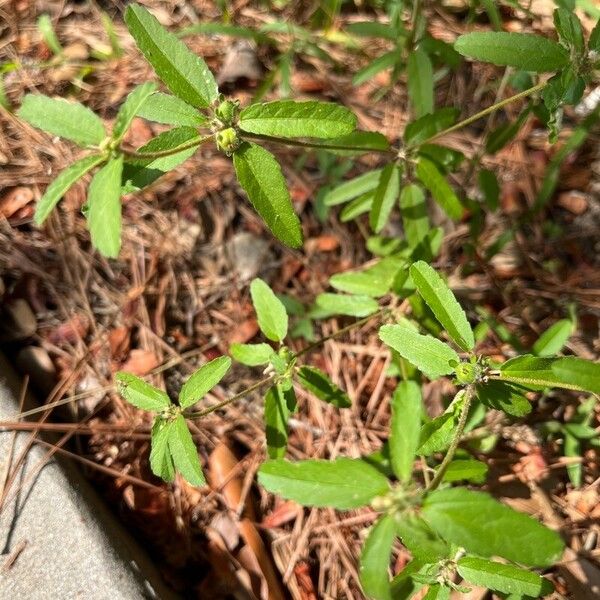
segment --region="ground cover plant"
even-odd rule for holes
[[[574,311],[545,330],[529,349],[514,342],[509,360],[479,350],[488,332],[513,342],[482,308],[466,312],[440,270],[432,267],[444,251],[444,228],[434,224],[435,210],[450,222],[467,224],[470,253],[483,264],[512,239],[516,231],[508,228],[485,257],[477,251],[485,220],[499,211],[501,185],[495,172],[482,166],[482,158],[505,149],[534,116],[544,127],[550,144],[558,141],[565,109],[580,104],[587,86],[595,84],[600,66],[600,23],[587,35],[570,2],[560,2],[552,14],[556,37],[522,32],[474,31],[460,35],[452,45],[429,34],[423,4],[417,0],[412,3],[390,3],[387,23],[352,22],[343,39],[382,38],[394,46],[358,71],[352,80],[358,86],[388,68],[390,84],[375,92],[379,101],[399,82],[406,82],[410,119],[392,143],[380,132],[357,128],[358,118],[347,106],[333,102],[288,99],[289,84],[284,84],[284,99],[244,104],[223,94],[206,62],[185,45],[185,35],[215,32],[248,37],[249,29],[190,27],[179,36],[163,27],[150,11],[138,4],[130,4],[123,15],[130,35],[168,93],[157,80],[137,85],[120,106],[110,132],[96,113],[82,104],[33,93],[24,96],[16,113],[21,120],[83,148],[86,152],[53,179],[36,205],[34,223],[43,227],[73,184],[92,174],[83,209],[92,245],[106,258],[119,258],[122,241],[122,196],[146,190],[211,143],[231,163],[240,187],[274,238],[291,249],[303,248],[304,234],[276,149],[291,147],[317,156],[326,172],[341,163],[348,171],[361,156],[376,157],[368,169],[346,179],[336,175],[318,194],[322,211],[339,209],[341,222],[362,224],[372,261],[334,274],[327,283],[335,291],[319,293],[307,307],[288,296],[278,296],[263,279],[253,278],[249,290],[261,338],[257,343],[232,342],[228,356],[217,356],[192,373],[182,386],[177,399],[125,369],[114,374],[118,392],[128,403],[152,415],[150,471],[168,483],[180,475],[193,486],[207,485],[194,437],[207,417],[259,391],[262,396],[267,459],[258,467],[258,484],[271,493],[304,506],[346,511],[369,506],[375,517],[362,545],[358,575],[363,596],[376,599],[409,598],[423,590],[426,598],[448,598],[452,592],[466,594],[476,585],[502,597],[548,597],[554,586],[543,574],[561,561],[565,544],[559,533],[476,488],[486,486],[489,468],[483,457],[498,439],[485,425],[491,413],[518,421],[536,410],[536,400],[563,390],[586,397],[568,423],[547,420],[543,425],[549,438],[561,439],[565,456],[581,457],[584,447],[598,448],[597,431],[591,424],[600,387],[600,362],[562,352],[578,321]],[[298,389],[343,412],[352,410],[353,398],[311,361],[311,356],[331,339],[356,330],[367,323],[376,323],[380,344],[389,351],[390,419],[381,450],[361,456],[292,460],[288,452],[289,424],[298,410]],[[436,80],[465,60],[504,67],[515,93],[461,119],[458,107],[437,105]],[[539,217],[558,186],[561,164],[582,144],[600,117],[598,106],[585,117],[550,162],[533,203],[521,218],[524,225]],[[514,119],[487,130],[483,149],[471,157],[439,140],[513,105],[521,109]],[[261,379],[214,405],[202,401],[232,369],[232,361],[264,371]],[[445,378],[453,393],[440,415],[430,419],[425,409],[423,389]],[[125,141],[135,117],[171,127],[137,148]],[[451,179],[466,163],[480,190],[476,198],[455,187]],[[314,333],[315,325],[333,316],[358,319],[320,339]],[[317,51],[309,35],[278,59],[278,74],[294,52]],[[61,56],[61,46],[47,20],[38,24],[55,56]],[[582,484],[581,460],[568,464],[568,476],[575,487]],[[495,3],[481,2],[493,25],[501,30],[501,16]],[[399,540],[410,557],[399,571],[392,559]],[[250,36],[259,43],[269,28]],[[299,348],[293,339],[300,336],[309,342]]]

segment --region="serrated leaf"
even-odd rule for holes
[[[394,517],[390,515],[384,515],[371,527],[361,553],[359,573],[361,586],[366,596],[375,600],[392,600],[389,576],[389,566],[392,548],[396,535],[396,523]]]
[[[454,124],[459,114],[458,109],[451,107],[444,107],[430,114],[426,114],[407,125],[403,135],[406,145],[415,146],[419,144],[446,129]]]
[[[24,97],[20,108],[17,113],[19,117],[32,125],[49,133],[72,141],[83,147],[99,145],[106,136],[105,129],[99,117],[85,106],[77,102],[72,102],[62,99],[57,99],[42,95],[34,94],[29,94]]]
[[[465,313],[452,292],[437,272],[429,265],[422,260],[412,264],[410,268],[410,274],[417,289],[440,323],[446,330],[454,342],[464,350],[469,352],[474,346],[474,338],[472,330]]]
[[[121,371],[115,374],[115,378],[119,394],[128,402],[138,408],[149,411],[161,411],[170,406],[171,404],[169,397],[165,392],[156,388],[133,374]]]
[[[579,389],[593,393],[600,394],[600,363],[593,362],[583,359],[575,357],[567,357],[557,359],[553,362],[552,367],[553,374],[559,381],[561,386],[564,387],[569,384],[576,384]]]
[[[401,178],[401,169],[394,163],[389,163],[382,171],[377,188],[376,188],[370,212],[370,224],[371,228],[375,233],[379,233],[387,223],[390,214],[398,198]]]
[[[381,297],[389,292],[398,273],[407,267],[406,259],[394,256],[390,256],[382,259],[371,267],[357,271],[351,271],[333,275],[330,279],[330,285],[336,289],[342,291],[352,294],[363,295],[375,297]]]
[[[303,242],[303,237],[300,222],[294,211],[289,192],[280,167],[273,155],[261,147],[250,143],[244,142],[233,156],[235,171],[240,184],[247,194],[255,209],[275,236],[285,244],[293,248],[299,248]]]
[[[374,467],[362,460],[342,457],[329,461],[320,459],[291,462],[281,459],[264,462],[258,472],[258,482],[270,492],[295,501],[305,506],[328,507],[346,510],[367,505],[374,497],[386,493],[389,488],[388,479]]]
[[[489,62],[501,66],[510,66],[527,71],[540,72],[550,72],[557,71],[567,66],[569,62],[569,54],[563,47],[547,38],[529,33],[503,32],[472,32],[459,37],[453,46],[461,55],[485,62]]]
[[[257,317],[259,327],[264,335],[269,339],[276,342],[280,342],[286,337],[288,329],[288,316],[284,306],[271,289],[266,282],[259,278],[255,278],[251,283],[250,290],[253,304]]]
[[[547,357],[555,355],[560,352],[571,335],[574,328],[573,322],[569,319],[563,319],[558,321],[546,330],[545,330],[534,344],[532,348],[533,353],[540,357]]]
[[[338,408],[346,408],[351,406],[351,401],[347,394],[329,379],[325,373],[315,367],[309,366],[301,366],[297,373],[298,383],[305,389],[313,393],[317,398]]]
[[[203,398],[212,388],[218,384],[225,375],[231,366],[231,359],[227,356],[221,356],[208,362],[193,373],[182,387],[179,396],[179,404],[184,409],[188,408]]]
[[[436,563],[442,559],[447,558],[450,554],[450,546],[436,534],[425,521],[418,516],[407,512],[398,519],[397,526],[397,532],[403,544],[411,553],[415,559],[427,563]]]
[[[164,124],[193,127],[197,127],[207,122],[207,118],[195,108],[177,97],[159,92],[156,92],[148,97],[137,113],[139,116],[151,121]]]
[[[408,243],[411,248],[418,246],[425,238],[430,229],[430,225],[427,210],[424,193],[422,188],[416,184],[410,184],[403,188],[400,194],[399,201],[405,236]]]
[[[445,178],[431,161],[425,158],[420,157],[417,164],[417,176],[421,182],[430,192],[434,200],[438,203],[448,216],[454,220],[459,220],[462,216],[463,212],[463,208],[460,201],[451,187]]]
[[[577,56],[582,56],[585,49],[585,44],[582,25],[576,14],[572,11],[560,7],[554,10],[553,16],[554,24],[556,29],[559,34],[560,41],[568,48],[574,47]]]
[[[125,101],[121,106],[117,115],[112,134],[113,139],[120,141],[128,130],[133,120],[138,114],[141,108],[147,100],[156,89],[156,84],[147,82],[136,87],[127,97]]]
[[[399,383],[391,399],[391,418],[389,447],[392,466],[395,474],[401,482],[407,482],[411,481],[415,454],[419,446],[419,440],[422,410],[422,401],[420,387],[413,381],[404,381]]]
[[[489,561],[478,557],[467,556],[460,559],[457,563],[457,570],[460,576],[470,583],[507,594],[514,594],[536,598],[544,596],[552,592],[552,585],[549,581],[530,571],[524,570],[512,565]]]
[[[174,420],[169,428],[168,435],[168,446],[174,465],[177,470],[186,480],[190,484],[196,486],[204,486],[206,483],[199,460],[198,452],[184,418],[182,415],[178,415]]]
[[[41,226],[59,201],[75,182],[96,166],[105,160],[103,156],[97,155],[91,155],[78,160],[62,171],[58,175],[49,185],[36,207],[34,218],[36,225]]]
[[[265,343],[253,344],[245,344],[233,343],[230,347],[230,354],[236,361],[248,366],[256,366],[268,364],[274,352],[273,348],[269,345]]]
[[[323,203],[329,207],[344,203],[365,193],[376,189],[381,175],[382,169],[376,169],[367,172],[359,176],[344,182],[338,186],[327,192],[323,198]]]
[[[453,349],[439,340],[428,335],[422,335],[406,325],[383,325],[379,331],[379,336],[382,341],[396,351],[404,358],[413,364],[429,378],[433,380],[443,375],[447,375],[454,372],[454,368],[451,363],[459,363],[459,357]]]
[[[326,293],[322,293],[317,296],[313,307],[310,312],[311,319],[322,319],[336,315],[340,315],[358,317],[364,317],[374,313],[378,310],[379,306],[376,300],[367,296]]]
[[[408,95],[412,106],[413,112],[417,117],[432,113],[434,108],[434,93],[433,66],[429,57],[423,49],[418,48],[409,54],[407,65],[407,83]]]
[[[288,138],[299,137],[334,138],[352,133],[356,126],[356,116],[349,110],[339,104],[314,101],[299,102],[291,100],[281,100],[267,103],[258,103],[250,105],[242,110],[239,117],[239,126],[242,131],[257,134]]]
[[[486,493],[470,491],[462,488],[435,490],[427,496],[423,505],[422,516],[436,532],[449,542],[464,547],[467,551],[478,554],[484,557],[497,556],[529,566],[548,566],[560,558],[564,545],[559,535],[533,519],[498,502]]]
[[[283,389],[278,385],[273,385],[267,392],[264,399],[264,417],[268,457],[272,459],[283,458],[286,452],[288,436],[287,429],[287,425],[290,412]],[[287,393],[293,393],[293,387]]]
[[[125,22],[139,49],[154,69],[159,78],[165,83],[172,93],[193,106],[206,107],[216,100],[218,96],[218,89],[214,78],[203,59],[191,52],[184,43],[171,33],[164,29],[153,15],[140,5],[134,4],[128,6],[125,15]]]
[[[482,484],[485,480],[488,470],[487,465],[479,460],[471,459],[454,459],[448,466],[443,477],[443,481],[449,482],[464,481],[469,481],[475,483]]]
[[[111,258],[118,257],[121,246],[121,179],[123,167],[123,156],[119,155],[109,160],[93,177],[88,190],[87,207],[87,212],[86,216],[93,246],[105,256]]]
[[[394,66],[400,61],[401,57],[400,51],[397,48],[378,57],[356,73],[352,80],[353,85],[356,86],[360,85],[373,77],[378,73]]]
[[[151,432],[151,450],[149,460],[152,472],[157,476],[168,482],[173,481],[175,472],[173,461],[169,450],[168,441],[171,433],[170,431],[173,426],[173,422],[157,417],[154,422]]]

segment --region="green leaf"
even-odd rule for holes
[[[415,559],[428,563],[435,563],[449,556],[450,554],[450,548],[448,544],[437,535],[423,519],[416,515],[406,512],[398,519],[397,526],[397,532],[403,544],[411,553]]]
[[[497,556],[529,566],[548,566],[560,558],[564,545],[559,535],[533,519],[498,502],[486,493],[470,491],[462,488],[455,488],[434,491],[427,496],[423,505],[422,516],[436,532],[449,542],[463,547],[468,551],[486,557]]]
[[[385,325],[380,328],[379,335],[380,339],[423,372],[429,379],[433,380],[437,378],[454,372],[454,367],[451,363],[458,364],[459,358],[453,349],[439,340],[428,335],[422,335],[406,324],[397,324],[395,325]]]
[[[156,92],[149,96],[138,111],[137,115],[153,122],[182,126],[197,127],[207,122],[207,118],[196,109],[177,97],[159,92]]]
[[[359,176],[344,182],[335,188],[327,192],[323,199],[323,203],[329,207],[344,203],[365,193],[376,189],[379,183],[382,169],[376,169],[365,173]]]
[[[424,424],[420,432],[418,454],[428,456],[447,449],[450,444],[457,425],[457,421],[454,412],[446,412],[439,416]]]
[[[399,34],[398,30],[389,24],[371,21],[365,21],[347,24],[346,32],[362,37],[373,37],[387,39],[394,41],[398,40]]]
[[[570,433],[565,429],[564,441],[563,448],[564,456],[569,457],[575,457],[580,458],[582,455],[582,445],[579,439]],[[580,487],[582,482],[582,467],[581,463],[567,464],[567,473],[572,484],[576,487]]]
[[[274,352],[273,348],[269,345],[265,343],[255,344],[245,344],[233,343],[230,347],[230,354],[236,361],[248,366],[256,366],[268,364]]]
[[[410,274],[417,289],[440,323],[446,330],[454,342],[464,350],[469,351],[473,349],[475,343],[473,333],[464,311],[449,288],[437,272],[429,265],[422,260],[412,264],[410,268]]]
[[[448,216],[454,220],[459,220],[462,216],[463,212],[463,208],[457,196],[447,181],[434,164],[426,158],[420,157],[417,166],[417,177],[430,192],[434,200],[438,203]]]
[[[556,8],[553,14],[554,24],[556,29],[559,34],[560,41],[568,48],[574,48],[577,56],[580,57],[584,54],[585,48],[584,34],[580,20],[574,12],[563,8]]]
[[[41,226],[59,201],[75,182],[82,177],[93,168],[105,160],[103,156],[99,155],[89,155],[75,162],[58,174],[58,175],[49,185],[36,207],[34,218],[36,225]]]
[[[377,74],[396,65],[400,61],[401,57],[400,51],[397,48],[378,57],[356,73],[352,80],[353,85],[356,86],[360,85],[373,77]]]
[[[317,296],[314,306],[310,312],[310,316],[315,319],[322,319],[336,315],[340,315],[358,317],[364,317],[377,312],[379,306],[376,300],[367,296],[326,293],[322,293]]]
[[[392,548],[396,535],[396,525],[395,518],[390,515],[384,515],[370,529],[361,553],[359,574],[361,586],[366,596],[375,600],[392,600],[389,576],[389,566]]]
[[[157,417],[154,422],[151,432],[151,450],[149,459],[151,470],[156,476],[161,478],[165,481],[170,482],[174,479],[175,470],[169,449],[168,442],[174,423],[161,418]]]
[[[140,5],[134,4],[128,6],[125,15],[125,22],[139,49],[154,69],[159,78],[165,83],[172,93],[193,106],[206,107],[218,99],[218,89],[214,77],[203,60],[194,54],[176,36],[164,29],[153,15]]]
[[[574,328],[573,322],[569,319],[563,319],[556,322],[546,330],[545,330],[534,344],[532,350],[535,355],[541,357],[547,357],[555,355],[560,352],[571,335]]]
[[[496,175],[493,171],[486,169],[481,169],[478,174],[479,187],[482,193],[484,202],[488,209],[495,211],[499,208],[500,192],[500,186]]]
[[[114,140],[120,141],[128,130],[133,120],[138,114],[141,108],[147,100],[156,90],[156,84],[147,82],[136,87],[127,97],[125,101],[119,109],[113,129],[112,136]]]
[[[252,104],[241,111],[239,119],[239,126],[242,131],[257,134],[288,138],[299,137],[334,138],[352,133],[356,126],[356,116],[349,110],[339,104],[314,101],[299,102],[291,100],[282,100],[266,103]]]
[[[402,189],[399,200],[404,231],[408,243],[411,248],[418,246],[425,238],[430,229],[430,226],[424,192],[422,188],[416,184],[410,184]]]
[[[402,258],[394,256],[390,256],[382,259],[372,266],[358,271],[351,271],[333,275],[330,279],[330,285],[338,290],[353,294],[363,295],[375,297],[381,297],[389,292],[398,273],[406,268],[406,260]]]
[[[368,192],[349,202],[340,212],[340,222],[345,223],[354,220],[361,215],[370,212],[373,202],[374,192]]]
[[[434,112],[434,93],[433,66],[429,57],[424,50],[418,48],[409,54],[407,66],[407,79],[408,94],[414,114],[418,117]]]
[[[281,459],[266,461],[260,468],[258,472],[259,483],[270,492],[295,501],[305,506],[330,507],[345,510],[366,506],[376,496],[386,493],[389,489],[388,480],[374,467],[359,459],[341,457],[330,461],[318,459],[290,462]]]
[[[415,146],[421,143],[453,125],[455,122],[459,113],[458,109],[451,107],[446,107],[436,111],[431,114],[427,114],[408,124],[405,129],[404,134],[404,140],[407,145]]]
[[[263,334],[269,339],[276,342],[280,342],[286,337],[288,329],[288,316],[284,306],[271,289],[266,282],[259,278],[255,278],[252,282],[250,288],[253,305],[256,312],[259,326]]]
[[[115,380],[117,384],[118,393],[128,402],[134,406],[143,410],[159,412],[172,405],[169,398],[165,392],[154,387],[133,374],[121,371],[115,374]]]
[[[430,584],[427,593],[423,596],[422,600],[449,600],[450,598],[451,588],[441,584]]]
[[[460,559],[457,563],[457,570],[461,577],[472,584],[507,594],[515,594],[537,598],[544,596],[552,592],[552,586],[549,581],[532,572],[507,564],[498,563],[475,557],[469,556]]]
[[[59,55],[64,51],[58,39],[51,20],[48,14],[43,14],[38,17],[37,26],[48,48],[56,55]]]
[[[474,32],[459,36],[453,47],[462,55],[485,62],[489,62],[501,66],[510,66],[527,71],[540,72],[550,72],[557,71],[567,66],[569,62],[569,53],[560,45],[547,38],[528,33],[486,32]]]
[[[382,134],[378,132],[355,130],[349,134],[331,139],[319,140],[314,140],[314,147],[322,147],[323,149],[339,156],[355,156],[373,151],[390,150],[390,145],[389,140]],[[351,147],[354,149],[350,150],[346,147]]]
[[[267,392],[264,399],[264,416],[268,457],[272,459],[283,458],[286,452],[288,436],[287,427],[290,410],[285,394],[294,394],[292,387],[285,393],[280,385],[273,385]]]
[[[77,102],[72,102],[62,99],[57,99],[42,95],[29,94],[24,97],[20,108],[17,113],[20,118],[32,125],[49,133],[72,141],[83,147],[100,145],[106,135],[104,127],[99,117],[88,108]]]
[[[488,154],[494,154],[506,146],[509,142],[513,140],[525,123],[531,112],[531,107],[527,106],[520,114],[518,118],[502,124],[490,132],[485,141],[485,149]]]
[[[280,167],[273,155],[261,147],[254,144],[244,142],[234,154],[233,158],[236,174],[241,186],[246,192],[255,209],[275,236],[281,241],[292,248],[299,248],[303,242],[303,237],[300,222],[294,211],[288,189]]]
[[[420,387],[413,381],[404,381],[399,383],[391,399],[391,420],[389,446],[392,466],[395,474],[401,482],[407,483],[411,481],[415,454],[419,446],[419,442],[422,408],[422,401]]]
[[[195,486],[204,486],[206,483],[200,463],[197,450],[190,432],[182,415],[178,415],[174,420],[169,428],[168,443],[168,447],[175,467],[180,474],[191,484]]]
[[[449,482],[464,481],[464,480],[480,484],[484,483],[488,470],[487,465],[479,460],[471,459],[456,459],[449,464],[443,477],[443,481]]]
[[[555,360],[552,365],[552,370],[554,375],[560,382],[561,387],[565,387],[570,384],[575,384],[580,389],[593,393],[600,394],[600,363],[593,362],[575,357],[566,357]]]
[[[95,174],[88,189],[87,208],[87,221],[93,246],[105,256],[111,258],[118,257],[121,246],[121,179],[123,168],[123,155],[111,159]]]
[[[297,376],[301,386],[314,394],[317,398],[338,408],[346,408],[351,406],[351,401],[347,394],[329,379],[325,373],[315,367],[309,366],[303,366],[298,369]]]
[[[179,396],[179,404],[184,409],[188,408],[203,398],[212,388],[218,384],[228,371],[231,365],[231,359],[227,356],[221,356],[208,362],[193,373],[182,387]]]
[[[393,207],[397,200],[400,188],[401,172],[400,168],[394,163],[389,163],[382,171],[379,182],[374,195],[372,205],[370,212],[370,224],[371,228],[375,233],[379,233],[386,224]]]
[[[221,35],[241,38],[250,39],[262,44],[274,44],[275,42],[259,31],[245,27],[221,23],[198,23],[184,28],[179,31],[179,37],[183,37],[194,34],[215,35]]]
[[[518,385],[491,379],[485,383],[477,386],[477,395],[481,402],[487,406],[494,409],[499,410],[516,417],[523,417],[531,412],[531,404],[527,399],[525,395],[529,390]]]
[[[600,21],[599,19],[591,32],[588,41],[588,47],[590,51],[600,52]]]

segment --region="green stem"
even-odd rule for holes
[[[200,145],[214,138],[213,134],[203,136],[199,135],[176,147],[160,151],[152,152],[140,152],[126,148],[121,145],[120,150],[125,156],[138,159],[152,159],[170,156],[180,152]]]
[[[397,150],[390,148],[386,149],[360,146],[355,146],[331,143],[321,143],[302,140],[283,138],[261,134],[257,134],[240,131],[239,135],[242,139],[255,140],[259,140],[284,145],[316,149],[339,150],[344,151],[370,152],[393,155],[397,155]]]
[[[427,144],[439,138],[455,131],[459,130],[484,117],[514,102],[527,97],[541,90],[546,86],[546,82],[542,82],[524,91],[498,102],[483,110],[459,122],[454,125],[431,136],[417,145],[422,145]]]
[[[430,492],[434,490],[439,486],[448,467],[453,459],[463,434],[467,421],[469,411],[475,392],[474,387],[470,386],[465,389],[465,399],[461,411],[458,424],[447,452],[442,462],[438,468],[434,477],[427,486],[426,491]]]

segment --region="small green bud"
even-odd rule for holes
[[[223,100],[218,106],[215,111],[215,115],[219,121],[221,121],[224,125],[228,125],[230,126],[234,124],[234,121],[237,116],[239,109],[239,101],[235,100]]]
[[[466,385],[474,383],[477,379],[480,372],[480,369],[478,365],[466,362],[462,362],[456,366],[455,371],[457,381],[462,384]]]
[[[227,155],[227,156],[231,156],[235,150],[239,147],[240,141],[234,128],[231,127],[220,131],[216,133],[216,139],[217,147]]]

